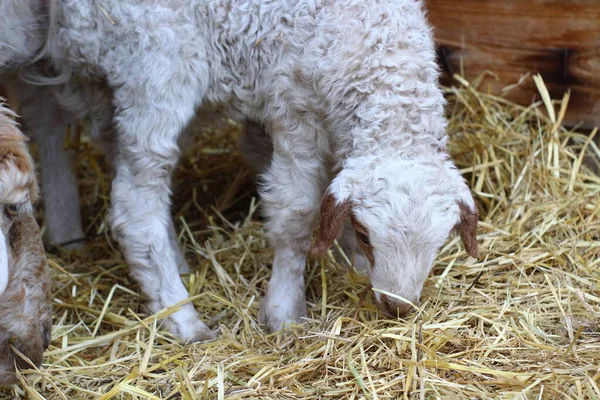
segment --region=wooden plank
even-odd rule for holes
[[[553,97],[560,98],[566,90],[570,89],[572,94],[567,123],[574,124],[581,122],[587,127],[600,125],[600,1],[594,0],[426,0],[430,21],[435,28],[441,62],[446,72],[444,83],[449,83],[451,73],[463,73],[467,79],[472,79],[487,69],[497,74],[499,80],[487,79],[484,84],[498,94],[506,86],[517,82],[521,76],[527,73],[541,73]],[[527,105],[536,95],[535,85],[529,80],[525,85],[513,91],[508,98]]]
[[[437,34],[450,44],[461,46],[463,40],[511,47],[534,48],[568,48],[575,49],[597,47],[600,40],[600,2],[595,0],[426,0],[429,20],[436,28]]]

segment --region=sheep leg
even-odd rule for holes
[[[176,262],[178,267],[178,271],[180,275],[190,274],[191,270],[186,260],[183,252],[177,240],[177,233],[175,228],[173,219],[169,218],[169,227],[168,225],[169,233],[169,238],[171,242],[171,247],[175,250]]]
[[[115,160],[116,175],[113,182],[112,195],[111,226],[116,239],[120,243],[131,269],[132,275],[140,285],[141,289],[150,301],[149,306],[151,312],[157,312],[184,300],[189,296],[179,276],[179,265],[183,257],[177,247],[169,209],[169,191],[170,171],[176,160],[176,153],[169,156],[164,153],[160,155],[154,151],[142,149],[140,153],[127,146],[120,146],[119,153]],[[180,309],[169,317],[168,329],[174,334],[184,341],[199,341],[213,338],[215,334],[199,320],[192,304],[184,303]]]
[[[264,126],[259,123],[251,121],[247,121],[239,140],[239,147],[242,154],[255,173],[262,174],[267,168],[272,159],[273,149],[272,138],[264,131]],[[369,263],[357,241],[355,231],[351,224],[349,219],[347,219],[339,236],[338,241],[341,249],[344,253],[345,257],[340,253],[338,249],[333,249],[338,262],[350,268],[354,267],[358,271],[366,273],[370,267]]]
[[[172,87],[147,92],[145,84],[132,86],[122,85],[114,92],[117,112],[115,116],[116,135],[116,152],[114,160],[115,176],[112,187],[111,224],[113,233],[118,241],[131,268],[131,273],[148,299],[150,312],[156,312],[181,302],[179,310],[169,316],[166,322],[168,330],[184,341],[200,341],[214,338],[215,334],[199,319],[192,304],[187,301],[188,293],[179,276],[178,269],[178,258],[184,258],[177,245],[169,208],[171,172],[176,164],[179,153],[177,142],[178,137],[193,116],[202,92],[198,87],[180,85],[175,94]],[[136,106],[121,107],[120,102]]]
[[[84,238],[84,232],[82,227],[77,180],[73,167],[72,155],[63,148],[67,133],[67,125],[71,118],[57,103],[50,89],[19,83],[14,92],[19,99],[20,109],[23,119],[26,133],[39,144],[40,167],[42,176],[41,183],[44,206],[44,224],[46,228],[45,238],[47,243],[73,248],[80,247],[82,243],[76,240]]]
[[[95,138],[97,143],[100,144],[103,149],[109,163],[114,166],[116,154],[117,154],[116,138],[116,134],[113,129],[109,128],[98,134]],[[183,252],[177,241],[177,234],[173,220],[171,217],[168,221],[168,227],[169,239],[171,242],[171,246],[175,252],[175,255],[179,273],[183,275],[188,274],[191,272],[189,265],[186,260]]]
[[[274,262],[266,296],[262,301],[259,319],[271,331],[279,331],[286,325],[300,323],[307,313],[305,295],[304,274],[307,254],[310,247],[313,227],[328,177],[325,160],[327,146],[324,141],[326,135],[296,119],[280,124],[288,130],[274,128],[274,151],[271,163],[263,176],[264,181],[261,190],[261,194],[267,219],[266,228],[272,246],[275,252]]]

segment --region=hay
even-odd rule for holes
[[[81,174],[84,211],[93,240],[81,253],[54,252],[50,255],[53,278],[55,321],[53,337],[42,371],[23,372],[22,385],[5,390],[0,397],[42,399],[198,399],[202,398],[341,399],[371,399],[600,398],[600,272],[600,178],[592,172],[590,164],[600,160],[600,151],[591,136],[561,128],[566,102],[553,104],[544,92],[543,81],[536,80],[544,99],[526,109],[477,90],[477,82],[449,89],[451,150],[474,191],[481,210],[479,230],[481,261],[469,259],[455,236],[445,245],[425,286],[419,311],[405,320],[384,320],[374,307],[372,293],[362,300],[366,279],[346,270],[331,259],[311,260],[307,273],[310,319],[306,327],[281,336],[265,334],[256,323],[259,300],[269,275],[271,254],[257,214],[251,177],[234,148],[235,128],[201,133],[199,142],[187,156],[175,179],[175,212],[188,259],[196,272],[188,280],[193,302],[211,327],[220,328],[220,338],[208,343],[183,346],[157,326],[157,316],[146,316],[135,284],[127,277],[127,268],[104,224],[108,198],[108,174],[100,156],[84,143],[81,147]]]

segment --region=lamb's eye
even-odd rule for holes
[[[8,216],[10,217],[14,217],[18,215],[18,213],[19,209],[17,205],[13,204],[12,204],[5,206],[5,211]]]
[[[364,244],[368,246],[370,246],[370,240],[367,234],[366,234],[362,232],[357,232],[357,238]]]

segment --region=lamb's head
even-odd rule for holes
[[[322,201],[320,230],[312,252],[319,254],[327,250],[331,245],[346,218],[350,218],[357,235],[357,239],[371,265],[369,274],[378,307],[388,315],[403,315],[409,312],[414,304],[418,304],[424,282],[432,268],[435,257],[452,231],[458,231],[469,255],[477,257],[476,231],[478,212],[469,189],[457,169],[445,154],[437,154],[428,159],[412,160],[351,160],[332,182]]]
[[[11,69],[17,67],[21,64],[30,60],[43,45],[46,37],[46,28],[48,13],[46,5],[49,1],[39,0],[2,0],[0,3],[0,71]]]
[[[25,137],[21,134],[13,120],[9,117],[10,112],[0,105],[0,384],[15,382],[15,364],[20,368],[27,368],[30,364],[15,353],[15,348],[37,366],[41,364],[44,351],[49,344],[52,324],[51,316],[49,271],[37,223],[34,217],[32,204],[37,200],[37,187],[32,160],[25,145]]]

